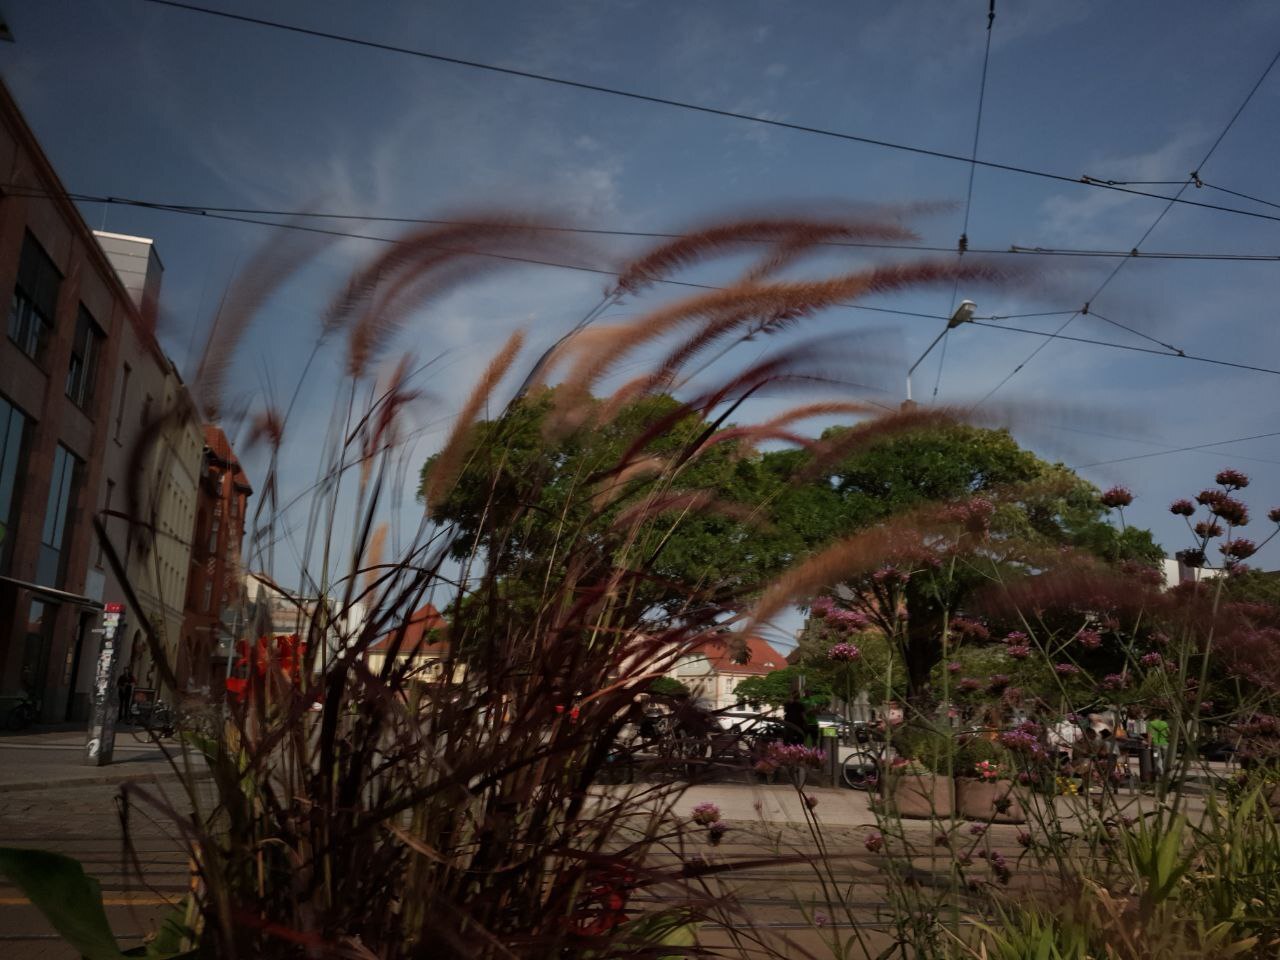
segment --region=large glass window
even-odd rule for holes
[[[8,321],[8,336],[29,356],[39,361],[53,322],[61,277],[52,261],[29,232],[25,237],[20,259],[18,276],[13,293]]]
[[[21,475],[20,462],[22,458],[26,419],[19,409],[0,397],[0,572],[8,572],[18,515],[19,482]]]
[[[79,407],[87,409],[93,398],[97,363],[104,335],[90,314],[82,305],[80,309],[69,364],[65,394]]]
[[[66,546],[74,519],[73,515],[80,463],[71,452],[60,444],[56,447],[36,571],[36,582],[47,586],[60,587],[65,573]]]

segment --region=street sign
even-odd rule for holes
[[[94,675],[88,735],[85,747],[85,763],[102,767],[112,761],[115,735],[115,725],[118,713],[116,674],[119,646],[116,640],[117,634],[124,634],[124,605],[119,603],[104,604],[99,652]]]

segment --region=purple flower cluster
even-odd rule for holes
[[[1019,631],[1012,631],[1003,638],[1003,642],[1010,645],[1025,644],[1028,642],[1029,638],[1025,632]]]
[[[1129,677],[1124,674],[1109,674],[1103,677],[1101,685],[1103,689],[1113,691],[1127,689],[1129,685]]]
[[[1109,509],[1122,508],[1129,505],[1133,502],[1134,496],[1128,488],[1119,485],[1111,488],[1102,493],[1100,498],[1103,505]]]
[[[979,641],[985,641],[990,639],[990,633],[986,626],[974,620],[963,617],[956,617],[950,622],[952,631],[967,639]]]
[[[1275,523],[1280,524],[1280,506],[1274,507],[1268,512],[1268,519]]]
[[[1046,754],[1043,746],[1035,735],[1020,729],[1000,733],[999,742],[1013,753],[1020,753],[1033,758],[1041,758]]]
[[[999,883],[1006,886],[1010,882],[1011,876],[1011,870],[1008,865],[1006,859],[998,851],[993,851],[986,855],[992,871]]]
[[[1018,660],[1022,660],[1026,659],[1030,656],[1031,650],[1030,646],[1025,644],[1012,644],[1006,650],[1007,655],[1012,658]]]
[[[1164,664],[1164,658],[1159,652],[1151,652],[1144,655],[1140,658],[1141,665],[1148,668],[1161,668]]]
[[[890,565],[886,565],[874,572],[872,576],[875,581],[879,584],[886,585],[905,584],[909,579],[910,574]]]
[[[718,806],[714,803],[708,801],[697,804],[693,809],[692,814],[692,818],[694,822],[704,826],[708,826],[720,820],[721,812]]]
[[[850,643],[837,643],[829,648],[827,652],[828,660],[838,663],[853,663],[861,659],[861,651],[857,645]]]
[[[1241,527],[1247,525],[1249,521],[1249,514],[1247,506],[1240,500],[1228,496],[1222,495],[1209,505],[1210,512],[1220,518],[1232,527]]]
[[[1188,517],[1194,514],[1195,510],[1195,505],[1188,499],[1182,498],[1172,502],[1169,508],[1170,512],[1176,515]]]
[[[864,839],[864,845],[867,850],[872,853],[877,853],[883,848],[884,840],[883,835],[877,832],[873,832]]]
[[[952,661],[947,664],[947,669],[949,673],[955,674],[960,672],[962,668],[962,664],[957,661]]]
[[[718,845],[721,840],[730,828],[724,821],[718,820],[708,825],[708,839],[714,845]]]
[[[757,772],[768,774],[780,769],[797,769],[804,766],[820,768],[826,759],[826,751],[797,744],[790,745],[779,742],[771,742],[766,748],[764,757],[756,763],[754,768]]]
[[[966,677],[959,680],[957,684],[957,690],[964,692],[975,692],[980,689],[982,685],[980,681],[975,678],[970,678]]]
[[[1258,547],[1253,541],[1242,538],[1236,538],[1220,546],[1220,550],[1225,556],[1234,560],[1242,560],[1254,554]]]
[[[1082,630],[1076,635],[1076,640],[1084,647],[1091,650],[1098,649],[1102,644],[1102,637],[1096,630]]]
[[[1215,480],[1217,483],[1225,487],[1239,489],[1246,488],[1249,484],[1249,478],[1240,471],[1228,468],[1221,471],[1216,475]]]
[[[1081,673],[1080,668],[1070,663],[1062,662],[1054,665],[1054,669],[1057,674],[1061,676],[1073,676]]]
[[[999,694],[1007,688],[1010,682],[1010,676],[1001,674],[995,674],[989,677],[988,684],[988,691],[992,694]]]
[[[1196,536],[1203,538],[1209,538],[1221,536],[1224,531],[1222,526],[1215,521],[1201,521],[1196,523],[1193,529]]]

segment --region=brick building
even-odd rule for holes
[[[225,622],[227,616],[243,606],[240,554],[243,540],[248,499],[253,490],[224,432],[217,426],[205,424],[194,530],[189,560],[182,648],[178,662],[178,677],[189,688],[218,691],[237,625]]]
[[[76,678],[94,654],[104,580],[88,563],[94,546],[90,521],[103,480],[103,461],[122,334],[126,325],[141,325],[141,314],[93,235],[76,210],[7,90],[0,84],[0,162],[5,186],[0,191],[0,289],[7,301],[6,335],[0,338],[0,695],[28,694],[41,702],[41,719],[51,722],[82,716],[87,690],[76,696]]]

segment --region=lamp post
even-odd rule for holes
[[[914,372],[933,349],[949,331],[964,323],[972,320],[977,306],[974,302],[966,299],[960,303],[945,327],[911,366],[906,374],[906,402],[904,406],[912,405],[912,376]]]

